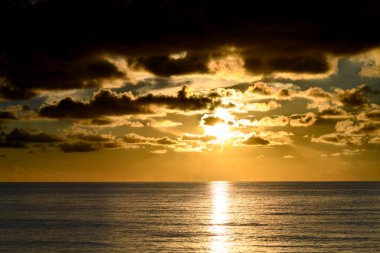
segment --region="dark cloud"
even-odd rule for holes
[[[303,79],[278,78],[274,78],[273,75],[268,75],[264,77],[262,81],[286,83],[292,83],[299,86],[304,88],[323,85],[325,87],[334,87],[338,86],[345,89],[349,88],[353,88],[359,84],[363,83],[372,88],[373,95],[376,95],[378,92],[377,88],[379,83],[379,78],[373,77],[363,76],[360,74],[365,65],[363,63],[352,61],[352,59],[348,57],[343,57],[338,60],[336,68],[336,73],[323,78],[323,84],[320,77]]]
[[[18,119],[17,114],[16,116],[13,112],[5,111],[0,111],[0,129],[3,129],[5,124],[11,123],[10,122],[10,120],[14,120]]]
[[[102,118],[98,118],[96,119],[92,119],[90,123],[90,124],[95,125],[100,125],[100,126],[104,125],[108,125],[112,123],[113,121],[109,119]]]
[[[284,145],[288,145],[292,143],[292,140],[288,137],[293,135],[292,133],[288,132],[281,131],[277,132],[267,131],[266,132],[256,133],[257,132],[252,132],[243,136],[242,137],[237,139],[234,143],[235,146],[265,146]]]
[[[89,102],[76,101],[69,97],[61,100],[56,104],[42,107],[39,113],[42,117],[59,118],[63,118],[67,117],[72,118],[94,118],[105,115],[115,115],[132,114],[147,113],[151,112],[149,109],[136,103],[131,95],[126,93],[118,94],[106,89],[103,89],[94,94],[93,98]]]
[[[0,111],[0,120],[5,119],[11,119],[13,120],[18,119],[17,114],[16,116],[13,112],[5,111]]]
[[[258,83],[255,83],[249,87],[248,88],[246,92],[250,93],[257,94],[265,96],[268,96],[273,94],[275,90],[274,87],[271,86],[265,83],[261,82],[256,82]]]
[[[64,152],[66,153],[81,152],[88,152],[97,151],[101,149],[101,145],[97,144],[99,143],[80,142],[75,142],[77,143],[64,143],[59,145],[60,149]]]
[[[88,87],[98,87],[104,80],[126,77],[115,65],[108,61],[107,57],[125,57],[137,66],[141,66],[158,75],[163,76],[198,72],[202,73],[207,72],[207,59],[220,57],[221,53],[226,46],[235,46],[246,62],[245,66],[252,72],[270,73],[276,71],[307,73],[320,73],[329,70],[328,55],[350,55],[379,46],[380,35],[376,32],[380,7],[378,1],[372,0],[340,3],[323,0],[282,2],[273,0],[256,2],[253,9],[250,1],[240,0],[224,3],[215,0],[205,1],[201,0],[183,1],[80,0],[75,1],[59,0],[48,0],[35,2],[3,0],[0,4],[0,28],[2,32],[2,39],[0,43],[0,76],[2,80],[0,91],[3,96],[9,98],[27,98],[32,96],[40,89],[66,89]],[[187,51],[187,56],[176,60],[169,58],[170,54]]]
[[[92,142],[104,142],[112,140],[112,137],[110,136],[97,134],[87,133],[78,133],[74,134],[70,134],[66,137],[72,138],[70,139],[75,139],[83,141]]]
[[[208,59],[208,55],[189,55],[182,59],[172,59],[166,55],[160,55],[162,56],[141,57],[134,60],[134,64],[138,67],[144,67],[145,69],[158,76],[165,76],[178,75],[192,73],[207,73],[208,69],[207,65]]]
[[[143,136],[133,133],[129,133],[123,137],[123,139],[125,143],[134,144],[140,144],[159,145],[174,145],[178,143],[178,141],[170,139],[170,138],[165,136],[163,137],[158,138],[152,137],[147,137]]]
[[[363,112],[362,115],[365,119],[373,121],[379,121],[380,123],[380,109],[378,109],[371,111],[367,112]]]
[[[135,83],[127,82],[123,87],[115,89],[113,89],[114,91],[123,92],[130,91],[134,94],[145,94],[151,92],[152,90],[156,90],[170,88],[179,87],[185,86],[191,84],[190,80],[176,82],[169,78],[155,77],[157,78],[146,78]]]
[[[287,56],[283,57],[273,56],[273,58],[266,59],[265,57],[261,56],[260,58],[254,57],[246,56],[245,63],[245,67],[249,70],[254,73],[271,73],[276,71],[281,72],[311,73],[322,73],[327,72],[330,68],[329,64],[325,56],[321,54],[314,55],[303,55]]]
[[[105,80],[109,81],[114,79],[125,78],[125,74],[111,63],[103,59],[91,59],[91,55],[89,59],[77,59],[76,56],[68,57],[70,56],[34,55],[28,55],[29,51],[14,59],[9,59],[4,71],[5,82],[0,87],[0,92],[2,92],[4,97],[14,99],[23,99],[34,95],[36,89],[45,89],[49,90],[60,89],[86,88],[97,87],[101,87]]]
[[[185,85],[178,93],[177,96],[155,95],[150,94],[134,98],[130,93],[119,93],[113,92],[107,89],[102,89],[94,94],[93,98],[88,102],[76,101],[69,97],[66,98],[53,105],[48,105],[41,108],[40,115],[44,117],[57,118],[62,118],[66,117],[71,118],[96,118],[101,116],[110,115],[142,114],[153,113],[152,106],[161,106],[170,109],[177,109],[185,111],[207,109],[213,109],[219,102],[206,96],[198,95],[193,95],[189,93],[188,89]]]
[[[9,142],[20,143],[51,143],[60,142],[61,138],[51,135],[44,133],[37,133],[31,132],[25,129],[15,128],[9,133],[5,136],[5,141]]]
[[[342,109],[338,107],[331,107],[329,108],[324,109],[319,112],[318,113],[318,117],[323,118],[337,118],[335,119],[344,118],[348,118],[352,116]]]
[[[365,85],[358,85],[360,86],[351,89],[343,90],[337,90],[338,96],[339,101],[345,106],[356,107],[362,106],[368,103],[368,99],[366,95],[371,90]]]
[[[11,142],[7,142],[1,141],[0,144],[0,148],[27,148],[27,145],[25,143]]]
[[[213,109],[215,106],[220,104],[220,100],[215,100],[215,98],[210,98],[205,95],[195,95],[191,94],[187,86],[183,86],[181,90],[177,92],[177,96],[154,95],[150,94],[143,96],[137,98],[136,100],[137,104],[144,106],[155,105],[162,106],[166,107],[170,109],[177,109],[185,111],[199,110],[204,109]]]
[[[177,141],[170,139],[171,138],[164,136],[166,137],[159,138],[155,141],[157,141],[157,144],[166,145],[173,145],[178,143]]]
[[[271,142],[261,137],[252,135],[250,136],[241,142],[242,144],[247,145],[269,145],[270,143]]]
[[[0,148],[27,148],[28,144],[50,144],[57,143],[62,141],[62,139],[56,136],[34,131],[35,130],[25,129],[16,128],[7,134],[3,133],[0,139]]]
[[[313,125],[318,119],[316,114],[309,112],[305,114],[296,114],[289,116],[290,120],[289,124],[292,126],[303,126],[305,127]]]
[[[82,141],[72,142],[63,143],[59,144],[59,148],[64,152],[66,153],[83,152],[89,152],[98,151],[103,149],[107,149],[118,148],[121,146],[118,143],[114,142],[94,142],[94,140],[89,141],[91,142]]]
[[[26,148],[29,146],[37,148],[41,148],[44,153],[46,149],[45,143],[52,147],[58,146],[63,152],[86,152],[112,148],[120,148],[121,146],[113,136],[109,135],[103,135],[89,132],[71,133],[59,136],[51,135],[44,133],[38,132],[35,130],[14,128],[9,134],[2,134],[0,142],[0,148]],[[159,141],[166,144],[166,139],[159,140]]]
[[[66,153],[79,152],[89,152],[104,149],[116,148],[120,148],[121,146],[114,136],[101,134],[90,132],[75,132],[75,130],[72,130],[65,135],[65,140],[58,145],[61,150]]]
[[[202,117],[202,119],[201,124],[207,126],[213,126],[219,123],[225,123],[225,121],[223,119],[213,115],[206,115]]]
[[[305,91],[307,95],[312,97],[319,98],[324,98],[328,99],[332,97],[330,93],[326,91],[319,87],[311,87]]]

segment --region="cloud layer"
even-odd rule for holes
[[[0,76],[1,80],[0,93],[4,98],[30,98],[42,90],[67,89],[102,86],[104,82],[115,80],[128,80],[127,74],[110,60],[110,58],[123,58],[132,68],[143,68],[158,76],[167,76],[191,73],[204,73],[209,72],[208,62],[212,59],[220,59],[226,56],[231,48],[243,59],[245,68],[252,73],[292,72],[297,73],[324,73],[330,69],[329,56],[350,55],[366,51],[380,45],[380,34],[376,32],[380,7],[377,1],[370,0],[343,4],[329,1],[281,2],[272,0],[257,2],[253,10],[251,3],[241,0],[226,4],[219,1],[177,1],[83,0],[71,1],[59,0],[29,1],[25,0],[15,1],[5,0],[0,3],[0,26],[2,33],[0,44]]]

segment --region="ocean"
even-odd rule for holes
[[[380,182],[211,182],[207,183],[0,183],[0,252],[20,253],[33,252],[221,252],[380,252]]]

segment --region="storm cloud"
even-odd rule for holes
[[[24,0],[14,1],[6,0],[0,3],[0,26],[2,33],[0,44],[0,92],[3,97],[8,99],[33,97],[41,90],[67,89],[102,86],[103,82],[118,79],[127,80],[127,75],[108,59],[114,57],[124,57],[130,65],[148,70],[158,76],[167,76],[191,73],[208,73],[208,63],[211,58],[220,58],[227,48],[235,48],[244,61],[246,70],[255,73],[289,72],[300,73],[324,73],[330,69],[328,56],[351,55],[369,50],[380,45],[380,34],[376,32],[380,7],[378,1],[369,0],[357,2],[305,1],[282,2],[273,0],[256,2],[253,9],[251,2],[240,0],[227,3],[214,0],[205,1],[197,0],[193,1],[105,0],[79,0],[75,1],[57,0],[32,1]],[[186,51],[185,57],[169,57],[170,55]]]
[[[44,117],[57,118],[94,118],[109,115],[145,114],[154,113],[152,106],[159,106],[170,109],[176,109],[184,111],[207,109],[211,109],[220,103],[217,99],[208,97],[206,96],[190,94],[187,87],[185,86],[178,92],[177,96],[159,95],[154,95],[150,94],[141,96],[135,98],[131,93],[117,93],[107,89],[102,89],[95,93],[91,100],[87,102],[73,100],[71,97],[64,98],[57,103],[52,105],[47,105],[41,108],[40,115]]]

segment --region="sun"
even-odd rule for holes
[[[217,123],[216,125],[212,126],[204,126],[204,131],[206,135],[215,136],[219,142],[222,141],[224,141],[230,138],[229,133],[230,127],[225,123]]]
[[[216,137],[216,141],[215,142],[219,143],[223,143],[233,137],[233,133],[231,131],[231,127],[235,121],[233,115],[230,114],[227,109],[223,109],[219,108],[221,109],[217,109],[213,116],[214,116],[222,120],[222,122],[219,122],[213,125],[203,125],[205,135],[206,134],[207,135]]]

